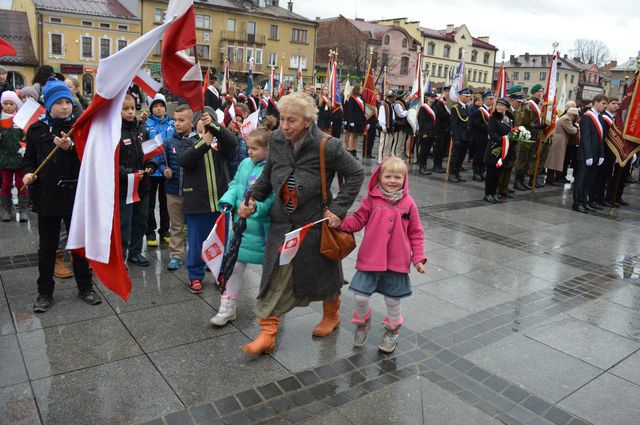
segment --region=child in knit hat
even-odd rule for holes
[[[28,193],[21,181],[23,176],[23,160],[24,150],[21,144],[23,136],[22,130],[13,123],[13,118],[21,106],[22,102],[14,91],[4,91],[0,98],[2,106],[0,132],[0,173],[1,177],[0,196],[0,212],[2,221],[7,222],[15,219],[13,212],[13,203],[11,191],[15,180],[15,185],[18,190],[19,204],[19,221],[24,222],[28,221],[27,209]]]

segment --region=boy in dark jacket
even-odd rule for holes
[[[190,290],[194,293],[202,293],[202,281],[205,272],[204,268],[205,264],[201,256],[202,244],[212,229],[219,214],[217,207],[219,200],[228,187],[230,179],[227,167],[227,162],[233,159],[237,144],[236,139],[231,132],[212,121],[211,112],[195,113],[194,121],[196,124],[201,120],[205,130],[201,139],[195,140],[187,138],[182,140],[178,154],[178,163],[183,169],[183,209],[188,230],[188,245],[187,264],[190,283]]]
[[[129,262],[145,268],[150,263],[142,254],[142,244],[146,229],[149,198],[149,176],[158,168],[157,163],[150,159],[145,161],[142,147],[142,143],[149,139],[149,135],[143,122],[139,122],[136,118],[135,99],[130,95],[126,95],[123,104],[121,112],[122,120],[122,127],[119,145],[120,224],[122,236],[122,251]],[[139,178],[138,189],[138,202],[132,202],[127,199],[129,179],[128,175],[138,173]]]
[[[167,200],[167,205],[170,221],[170,239],[169,243],[170,257],[166,268],[171,271],[178,269],[183,261],[185,248],[184,231],[184,218],[182,192],[182,170],[178,162],[178,153],[183,140],[189,141],[192,136],[197,138],[197,134],[192,132],[193,122],[193,111],[186,105],[179,105],[174,112],[175,133],[165,140],[165,154],[166,162],[160,162],[159,172],[165,177],[165,188]]]
[[[33,211],[38,214],[38,227],[39,239],[38,260],[39,276],[37,282],[39,295],[33,307],[33,312],[45,312],[50,308],[55,284],[53,277],[56,253],[58,247],[61,222],[64,221],[67,230],[70,224],[80,163],[72,141],[67,135],[75,119],[72,114],[72,94],[63,82],[51,78],[43,88],[43,94],[46,111],[45,117],[32,125],[27,132],[23,183],[30,186],[30,193],[33,203]],[[77,284],[79,297],[90,305],[101,304],[101,297],[92,289],[92,274],[85,259],[73,253],[73,271]],[[46,163],[37,176],[33,173],[57,145],[59,148],[49,162]]]

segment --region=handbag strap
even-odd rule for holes
[[[321,185],[322,189],[323,209],[327,209],[328,205],[327,204],[328,195],[327,197],[326,179],[326,175],[325,152],[325,147],[326,143],[331,136],[325,133],[321,141],[320,146],[320,163]]]

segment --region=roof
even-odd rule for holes
[[[36,9],[83,14],[97,16],[113,17],[135,19],[137,17],[117,0],[33,0]]]
[[[303,16],[279,6],[274,6],[271,4],[271,0],[267,0],[265,6],[259,6],[255,4],[256,2],[248,0],[247,1],[219,0],[194,0],[195,6],[200,6],[209,5],[242,13],[248,13],[257,14],[278,19],[285,19],[299,21],[305,21],[311,24],[316,24],[316,21]]]
[[[505,62],[504,63],[506,67],[537,68],[543,68],[547,69],[549,67],[552,55],[548,54],[527,54],[523,55],[515,56],[513,58]],[[592,65],[582,63],[578,61],[560,56],[558,56],[559,68],[575,71],[581,71],[591,67]],[[512,63],[513,59],[516,63]]]
[[[406,35],[412,46],[418,45],[422,44],[413,37],[403,28],[399,26],[382,25],[374,22],[365,21],[360,19],[350,19],[340,15],[341,17],[349,22],[360,31],[371,39],[382,40],[384,34],[394,30],[398,30],[402,32]]]
[[[14,47],[16,51],[17,56],[7,56],[0,58],[0,63],[33,66],[39,65],[36,58],[30,33],[28,20],[25,12],[6,10],[0,9],[0,22],[3,22],[0,26],[0,36]]]
[[[423,27],[419,27],[418,29],[424,37],[437,39],[445,41],[455,42],[455,36],[457,32],[462,28],[459,26],[454,28],[452,32],[447,32],[447,29],[440,30]],[[499,50],[495,46],[476,37],[472,37],[472,46],[492,50]]]
[[[635,58],[631,57],[628,60],[621,63],[610,71],[620,71],[624,72],[629,71],[634,71],[638,69],[638,65],[637,61],[639,61]]]

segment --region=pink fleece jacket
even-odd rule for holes
[[[424,251],[424,231],[415,202],[408,193],[408,178],[404,179],[403,196],[395,205],[386,199],[378,188],[381,163],[372,175],[368,184],[368,194],[362,201],[355,213],[344,218],[340,227],[342,231],[357,232],[365,228],[364,238],[359,248],[356,265],[356,269],[362,271],[391,271],[409,274],[411,263],[416,264],[427,261]]]

